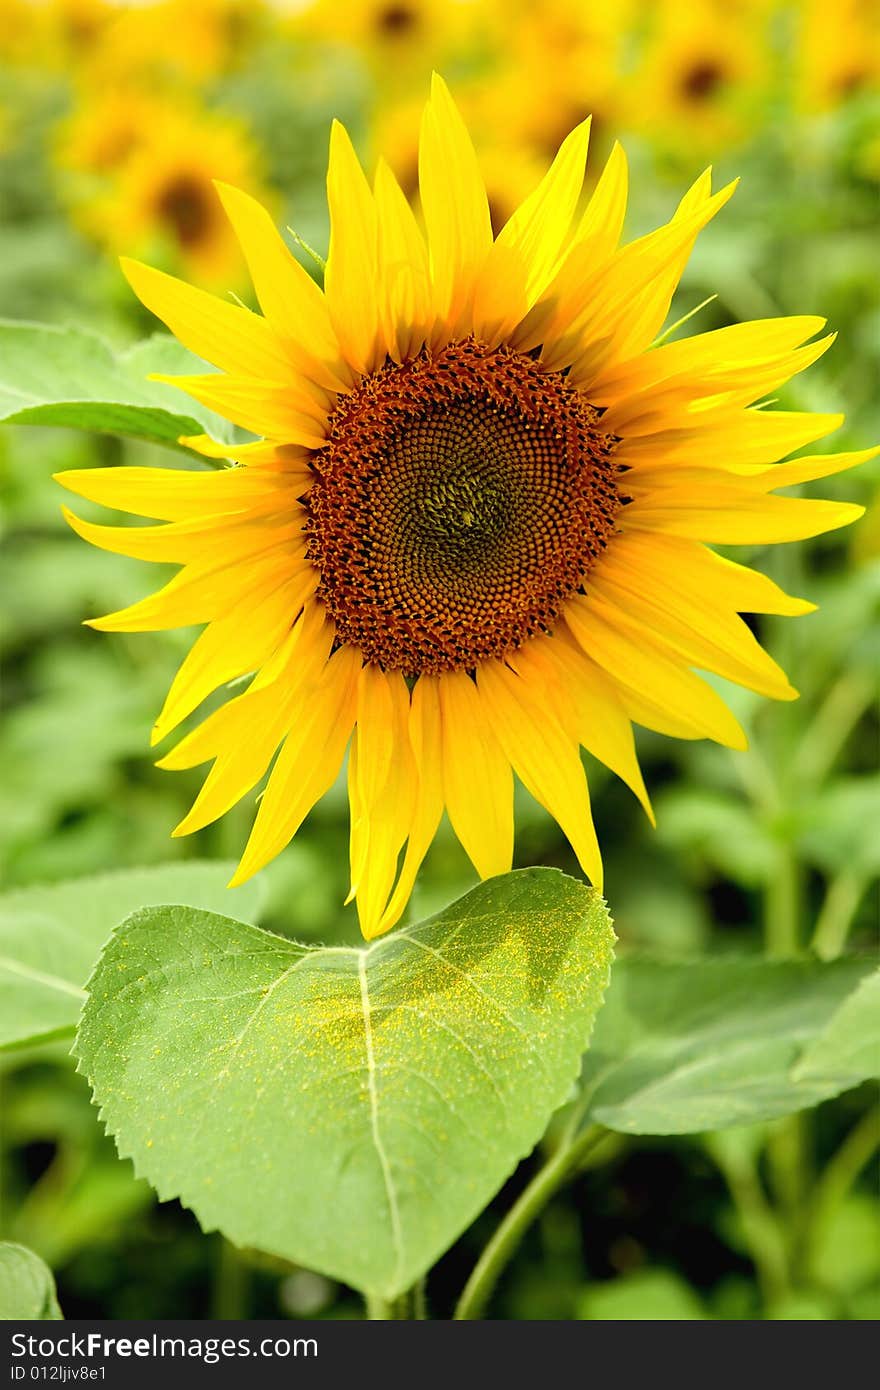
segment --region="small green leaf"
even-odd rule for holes
[[[161,907],[137,913],[115,931],[91,981],[75,1048],[109,1132],[163,1199],[180,1197],[207,1230],[219,1228],[235,1243],[263,1249],[389,1299],[412,1285],[476,1216],[542,1134],[551,1115],[571,1092],[609,974],[614,935],[600,895],[554,870],[534,868],[491,879],[433,918],[358,949],[306,947],[210,913]]]
[[[127,870],[54,884],[14,890],[0,896],[0,1048],[30,1043],[72,1031],[85,998],[84,987],[102,946],[114,926],[138,907],[172,901],[212,909],[234,908],[247,918],[256,913],[262,892],[256,881],[232,891],[225,887],[235,868],[232,863],[189,862],[143,869]]]
[[[876,832],[880,819],[880,777],[873,775],[841,778],[831,783],[810,802],[799,838],[799,850],[807,860],[831,874],[845,870],[868,879],[880,873],[880,835]]]
[[[23,1246],[9,1242],[0,1242],[0,1320],[61,1320],[63,1316],[58,1305],[53,1274],[37,1255]]]
[[[582,1084],[590,1098],[588,1119],[626,1133],[664,1134],[698,1132],[772,1119],[808,1107],[856,1083],[860,1077],[794,1079],[791,1070],[803,1047],[816,1038],[870,967],[865,961],[809,962],[769,962],[759,959],[724,958],[686,963],[670,963],[634,958],[619,960],[586,1062]]]
[[[179,450],[178,437],[206,433],[226,442],[233,438],[231,425],[172,386],[146,379],[149,373],[182,374],[205,370],[205,365],[168,335],[158,335],[124,353],[116,354],[103,339],[84,329],[0,320],[0,422],[67,427],[136,437]]]
[[[831,1017],[823,1030],[804,1051],[793,1070],[793,1079],[798,1082],[829,1082],[843,1089],[868,1079],[880,1077],[880,969],[862,980]]]
[[[608,1321],[613,1320],[700,1320],[707,1316],[698,1297],[687,1283],[671,1270],[655,1269],[634,1272],[617,1279],[587,1285],[579,1296],[577,1317],[581,1319]]]

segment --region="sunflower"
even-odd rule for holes
[[[713,143],[725,145],[745,135],[751,115],[759,109],[768,83],[766,17],[760,5],[744,6],[740,13],[705,0],[684,7],[676,0],[669,0],[652,12],[654,27],[649,37],[641,63],[626,88],[630,123],[635,128],[647,128],[654,139],[669,140],[690,150],[696,143],[704,147]]]
[[[129,85],[118,85],[93,90],[87,88],[81,92],[69,116],[61,122],[56,133],[55,152],[58,164],[74,170],[102,174],[108,174],[121,167],[138,146],[144,142],[156,125],[166,123],[167,102]]]
[[[236,241],[217,198],[213,180],[220,177],[260,189],[259,154],[246,129],[232,117],[180,103],[174,105],[135,99],[134,95],[115,107],[109,94],[100,104],[109,117],[102,127],[89,126],[79,126],[73,154],[103,155],[114,177],[103,197],[85,196],[74,212],[86,231],[112,250],[133,249],[150,250],[204,282],[238,282],[240,265]],[[103,140],[96,138],[102,128]]]
[[[547,166],[528,139],[520,138],[521,132],[506,122],[507,138],[502,142],[493,139],[481,140],[479,150],[479,166],[488,201],[492,229],[499,230],[540,180]],[[376,112],[371,125],[371,146],[381,153],[409,202],[417,209],[419,193],[419,117],[423,103],[409,100],[386,105]],[[472,117],[477,116],[481,130],[485,131],[484,84],[480,84],[480,92],[475,103],[473,89],[468,94],[471,99],[462,104]],[[473,108],[479,105],[479,116]]]
[[[242,0],[152,0],[148,4],[113,7],[110,17],[78,62],[79,73],[95,84],[143,82],[151,91],[178,82],[201,84],[236,67],[261,27],[262,6]]]
[[[808,0],[800,9],[795,56],[796,89],[800,105],[810,112],[832,109],[855,96],[880,90],[880,12],[874,0],[843,0],[831,10],[816,0]]]
[[[732,195],[700,177],[662,228],[619,247],[627,190],[625,155],[616,146],[582,215],[578,215],[589,123],[570,133],[542,182],[493,240],[484,186],[466,128],[443,82],[435,78],[421,127],[420,176],[425,235],[386,164],[369,187],[343,127],[332,128],[329,167],[330,244],[323,292],[291,255],[263,208],[230,186],[218,190],[249,265],[263,317],[133,262],[123,265],[136,294],[193,350],[221,371],[171,380],[261,440],[232,448],[199,435],[188,444],[214,461],[232,455],[236,466],[211,472],[128,467],[61,473],[63,485],[84,498],[161,522],[149,528],[100,526],[67,516],[77,533],[107,550],[183,566],[161,591],[91,625],[118,632],[207,624],[178,672],[152,734],[157,744],[224,684],[253,672],[251,684],[211,714],[160,761],[168,769],[214,763],[178,835],[210,824],[270,773],[234,883],[247,879],[282,849],[339,773],[349,745],[351,891],[366,938],[386,931],[400,916],[444,810],[480,876],[507,871],[513,854],[513,774],[562,826],[585,872],[598,886],[602,869],[579,746],[608,764],[651,812],[634,747],[632,722],[678,737],[746,747],[742,728],[697,667],[785,701],[796,693],[738,613],[804,614],[814,606],[707,548],[706,542],[761,544],[807,537],[850,523],[863,509],[852,504],[776,496],[776,490],[841,471],[878,451],[776,460],[838,426],[841,417],[756,408],[755,402],[824,353],[832,337],[810,342],[824,321],[802,316],[737,325],[652,348],[696,235]]]
[[[301,8],[286,21],[289,31],[298,39],[314,39],[338,47],[352,48],[380,79],[383,94],[416,81],[421,82],[434,64],[444,62],[467,46],[478,5],[451,3],[447,0],[353,0],[341,7],[336,0],[316,0]]]

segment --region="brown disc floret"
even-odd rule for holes
[[[340,400],[331,418],[327,445],[314,455],[315,480],[307,496],[309,555],[322,574],[317,593],[334,619],[339,641],[360,647],[367,661],[411,675],[473,669],[486,659],[501,657],[540,631],[551,631],[567,598],[577,589],[608,541],[622,500],[615,485],[614,438],[602,432],[600,413],[558,373],[546,373],[532,357],[470,338],[434,351],[424,348],[411,362],[389,363]]]

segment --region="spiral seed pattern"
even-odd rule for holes
[[[399,365],[390,363],[341,399],[331,419],[327,445],[313,456],[315,480],[306,499],[309,555],[322,574],[317,594],[335,620],[339,641],[359,646],[367,661],[411,675],[475,668],[484,660],[504,656],[540,631],[551,631],[567,598],[578,589],[607,542],[623,499],[617,490],[613,457],[616,440],[602,432],[600,413],[558,373],[545,373],[533,358],[469,338]]]

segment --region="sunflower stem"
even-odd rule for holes
[[[865,892],[866,882],[864,876],[847,867],[833,879],[828,889],[817,920],[810,945],[812,952],[824,961],[834,960],[841,955],[845,947],[853,919]]]
[[[768,957],[772,959],[785,959],[797,955],[800,947],[801,875],[795,854],[790,843],[783,843],[778,846],[775,869],[768,883],[765,895],[765,944]]]
[[[462,1293],[453,1315],[455,1320],[476,1320],[481,1318],[500,1276],[517,1249],[525,1233],[552,1197],[576,1171],[585,1157],[606,1134],[599,1125],[591,1125],[569,1143],[563,1141],[538,1171],[502,1220],[480,1257]]]
[[[415,1310],[415,1291],[408,1291],[393,1299],[386,1299],[378,1295],[367,1293],[365,1297],[367,1319],[372,1320],[409,1320],[419,1315]]]
[[[707,1139],[707,1146],[726,1183],[741,1224],[743,1236],[755,1269],[757,1279],[765,1305],[782,1299],[789,1290],[786,1240],[777,1215],[765,1193],[754,1157],[750,1154],[740,1155],[722,1142],[715,1142],[710,1134]]]
[[[247,1318],[249,1309],[250,1279],[249,1270],[237,1248],[223,1237],[218,1237],[211,1301],[211,1317],[222,1320],[243,1320]]]

